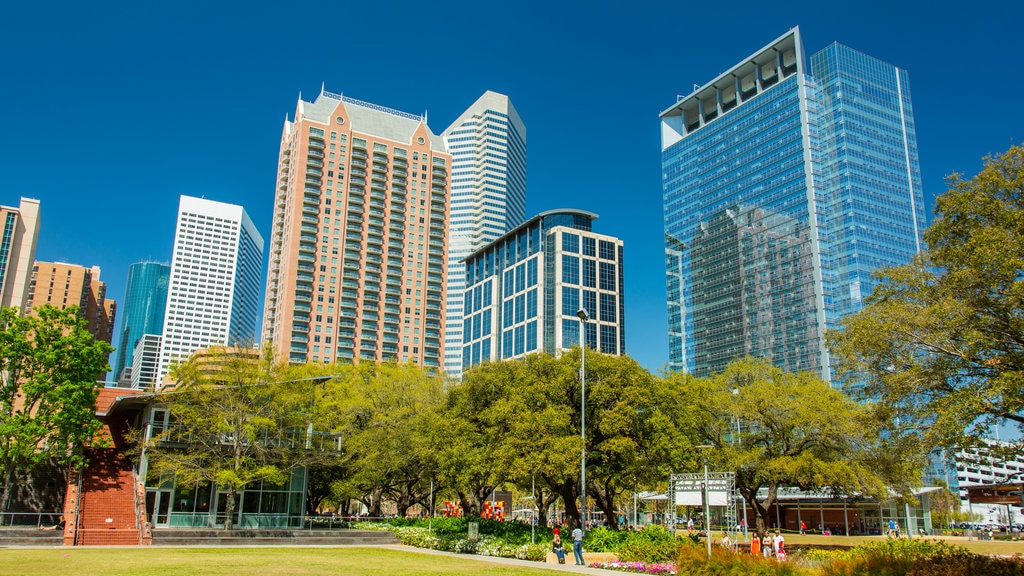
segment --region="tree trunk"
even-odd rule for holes
[[[13,488],[15,476],[14,472],[15,469],[13,461],[9,460],[4,462],[4,480],[2,496],[0,496],[0,512],[7,512],[9,508],[11,495],[13,494]]]
[[[599,490],[595,491],[593,498],[597,507],[601,509],[605,515],[605,525],[612,529],[618,530],[618,519],[615,512],[614,499],[614,488],[610,486],[606,486],[606,490],[603,491]]]
[[[234,498],[235,494],[235,489],[231,486],[226,494],[227,500],[225,507],[226,517],[225,515],[224,526],[225,530],[232,530],[233,518],[235,507],[235,502]]]

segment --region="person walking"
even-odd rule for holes
[[[583,540],[583,530],[578,526],[572,530],[574,558],[576,565],[585,565],[583,554],[582,542]]]
[[[805,523],[801,519],[800,526],[800,532],[801,536],[806,534],[806,530],[807,528]]]

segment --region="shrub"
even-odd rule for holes
[[[677,561],[678,573],[692,576],[817,576],[819,571],[806,568],[792,562],[782,562],[742,553],[737,553],[717,547],[713,549],[711,559],[707,555],[706,548],[690,545],[686,545],[681,547]]]
[[[827,558],[817,552],[809,553],[808,557],[821,557],[822,576],[974,576],[983,574],[987,576],[1012,576],[1024,575],[1024,561],[1018,559],[996,558],[976,555],[962,548],[949,545],[943,542],[926,540],[896,539],[862,544],[846,552]]]
[[[605,527],[600,527],[590,530],[586,535],[584,541],[584,548],[589,551],[602,553],[615,552],[625,543],[632,533],[623,531],[615,530]]]
[[[662,563],[674,561],[679,553],[680,547],[680,541],[662,526],[652,525],[638,532],[628,533],[625,539],[614,551],[622,562],[630,562]]]

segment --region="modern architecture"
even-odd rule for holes
[[[40,204],[37,199],[21,198],[19,208],[0,206],[0,221],[3,225],[2,237],[0,237],[0,307],[15,307],[23,314],[28,292],[29,281],[34,261],[40,223]]]
[[[233,345],[255,346],[255,341],[263,246],[263,239],[241,206],[181,195],[179,207],[160,347],[157,382],[162,382],[172,362],[186,360],[194,351],[214,345]]]
[[[625,349],[624,316],[623,243],[618,238],[593,232],[592,224],[598,215],[587,211],[562,209],[541,213],[466,258],[466,288],[464,293],[463,348],[462,365],[467,368],[481,362],[502,360],[539,352],[555,354],[580,343],[580,326],[584,327],[586,346],[610,354],[622,354]],[[587,321],[581,323],[578,312],[586,311]]]
[[[846,314],[856,311],[875,286],[872,270],[907,263],[920,249],[925,209],[907,71],[836,43],[805,59],[798,28],[793,29],[661,112],[661,126],[670,367],[704,375],[720,371],[735,357],[750,355],[769,358],[788,371],[812,371],[831,381],[830,361],[825,345],[825,333]]]
[[[154,262],[138,262],[129,266],[125,292],[121,308],[121,326],[116,360],[113,367],[114,378],[120,383],[135,381],[131,372],[136,345],[144,335],[152,335],[158,338],[162,334],[170,272],[170,265]],[[156,356],[150,362],[155,362]]]
[[[488,90],[441,134],[452,158],[451,209],[447,275],[444,371],[452,375],[459,375],[462,367],[463,292],[465,288],[465,257],[519,225],[525,220],[526,188],[526,133],[524,124],[507,96]]]
[[[271,344],[278,359],[299,363],[311,362],[406,361],[440,369],[443,350],[445,278],[448,238],[450,157],[441,138],[430,131],[424,116],[405,113],[322,90],[313,103],[299,99],[294,120],[285,120],[280,149],[263,323],[263,340]]]

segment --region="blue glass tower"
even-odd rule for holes
[[[114,372],[115,379],[121,380],[124,369],[132,366],[134,347],[144,334],[162,334],[170,271],[169,265],[152,262],[139,262],[129,266],[124,299],[122,306],[122,323]]]
[[[661,113],[670,367],[704,375],[718,372],[734,358],[746,355],[767,357],[787,371],[813,371],[830,381],[832,372],[823,336],[842,316],[858,309],[874,286],[869,273],[878,268],[906,263],[920,248],[923,199],[907,72],[836,43],[814,55],[807,71],[798,29],[793,29]]]

